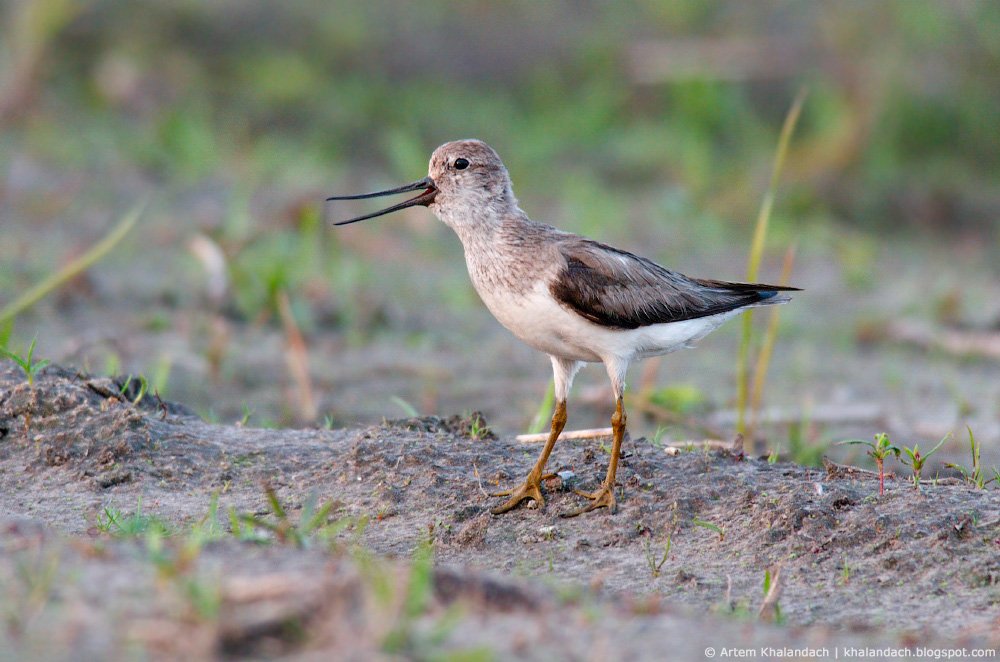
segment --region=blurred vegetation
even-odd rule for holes
[[[371,187],[370,178],[408,181],[418,176],[430,149],[449,138],[479,136],[496,145],[509,164],[521,196],[559,204],[585,227],[605,221],[635,191],[655,190],[653,214],[696,210],[749,220],[767,176],[769,154],[789,100],[803,83],[811,89],[798,145],[790,152],[784,214],[799,219],[837,219],[865,228],[957,227],[996,233],[1000,166],[1000,132],[996,131],[1000,98],[1000,5],[994,2],[891,1],[863,3],[718,2],[633,0],[626,2],[297,2],[23,0],[5,4],[2,66],[4,142],[25,146],[60,163],[99,168],[127,163],[172,186],[190,185],[210,176],[250,186],[297,181],[349,190]]]
[[[384,221],[393,231],[329,231],[326,214],[350,214],[355,208],[322,208],[322,198],[406,183],[422,176],[431,149],[446,140],[476,136],[493,144],[507,162],[525,209],[535,218],[631,248],[695,274],[739,279],[785,114],[800,88],[810,90],[778,185],[765,260],[772,278],[784,246],[799,241],[803,274],[815,255],[835,260],[844,284],[850,290],[872,290],[885,251],[906,250],[886,237],[963,237],[1000,255],[1000,2],[923,0],[827,3],[678,0],[457,2],[198,0],[13,0],[0,4],[0,226],[23,229],[0,240],[0,304],[9,304],[107,234],[106,221],[153,193],[143,224],[101,263],[118,289],[97,287],[83,275],[53,297],[57,308],[85,302],[139,316],[142,330],[187,334],[198,360],[165,347],[155,367],[120,358],[108,340],[106,365],[153,374],[163,392],[169,379],[197,387],[203,369],[216,380],[258,384],[261,372],[234,362],[232,322],[283,328],[278,304],[287,297],[293,327],[311,340],[318,328],[359,344],[386,330],[403,334],[409,347],[429,342],[425,316],[466,313],[475,300],[451,237],[431,222]],[[706,254],[733,267],[710,275],[690,268]],[[22,322],[13,338],[25,346],[37,329]],[[910,294],[924,309],[934,304],[919,283]],[[828,341],[853,343],[839,326]],[[96,356],[82,340],[77,356]],[[433,301],[437,311],[406,304]]]

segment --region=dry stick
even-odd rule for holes
[[[613,436],[613,429],[609,427],[603,428],[585,429],[566,431],[560,432],[559,440],[587,439]],[[527,443],[538,443],[547,441],[550,433],[534,433],[530,434],[522,434],[515,437],[518,442]]]
[[[283,290],[278,293],[277,301],[288,344],[285,355],[287,367],[297,387],[299,413],[303,420],[311,421],[316,419],[318,413],[308,369],[308,357],[306,343],[295,321],[287,293]]]
[[[668,455],[675,456],[680,454],[685,451],[691,450],[695,448],[708,449],[713,449],[730,453],[741,452],[733,442],[729,442],[717,439],[703,439],[705,440],[693,441],[674,442],[665,446],[664,450]],[[738,436],[737,439],[741,442],[742,438]]]
[[[752,241],[747,272],[747,279],[750,283],[756,280],[775,196],[775,192],[791,138],[798,120],[806,95],[806,88],[802,88],[797,95],[785,119],[781,132],[769,183],[757,219]],[[748,400],[748,372],[750,344],[752,329],[752,308],[743,315],[742,334],[737,369],[738,402],[737,407],[739,414],[737,431],[746,433],[746,429],[744,417]]]
[[[664,449],[667,454],[674,455],[693,448],[712,449],[734,452],[738,452],[739,448],[733,441],[725,441],[718,439],[705,439],[701,440],[679,441],[666,445]],[[600,438],[613,436],[613,428],[596,428],[564,431],[560,434],[559,440],[572,440]],[[525,443],[540,443],[548,440],[548,433],[541,433],[537,434],[522,434],[515,437],[518,442]]]
[[[477,464],[473,461],[474,474],[477,481],[478,487],[480,491],[484,496],[489,497],[490,495],[484,490],[480,474],[478,470]]]
[[[0,328],[33,306],[50,293],[92,266],[108,254],[128,233],[135,225],[146,205],[144,200],[132,208],[112,230],[86,252],[30,289],[0,311]]]
[[[750,420],[746,433],[746,437],[749,441],[751,450],[755,448],[754,433],[761,404],[766,376],[776,340],[780,313],[779,307],[775,306],[772,310],[770,319],[765,334],[763,344],[754,367],[754,371],[750,402]],[[786,251],[783,262],[779,285],[788,285],[796,254],[796,245],[794,242]]]
[[[834,462],[828,458],[822,457],[822,463],[828,478],[863,475],[861,476],[869,476],[873,477],[878,476],[878,472],[865,469],[849,465],[841,464]],[[889,476],[895,478],[892,474]]]

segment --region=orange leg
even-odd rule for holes
[[[610,513],[614,513],[616,509],[616,503],[614,492],[617,468],[620,455],[620,451],[626,427],[626,414],[623,403],[623,398],[619,397],[616,401],[616,410],[612,417],[613,441],[610,461],[605,479],[597,491],[591,493],[578,490],[573,490],[578,494],[590,500],[589,504],[577,510],[562,515],[565,517],[572,517],[604,507],[607,507]]]
[[[557,403],[552,419],[550,434],[540,456],[522,484],[516,488],[495,493],[491,496],[509,496],[510,498],[500,506],[491,509],[491,513],[498,514],[508,512],[527,499],[533,499],[539,507],[544,506],[544,498],[541,492],[541,481],[551,476],[542,473],[558,437],[565,425],[567,418],[565,399]]]

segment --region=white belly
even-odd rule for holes
[[[534,289],[523,295],[492,291],[479,291],[480,297],[498,321],[526,344],[545,353],[562,358],[588,362],[606,362],[610,359],[629,360],[665,354],[689,346],[741,311],[737,310],[706,317],[629,329],[613,329],[593,323],[562,306],[552,297],[544,283],[539,282]]]

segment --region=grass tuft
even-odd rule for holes
[[[995,466],[993,469],[993,476],[987,480],[981,460],[981,444],[976,440],[970,426],[967,426],[972,464],[971,468],[967,468],[962,465],[954,463],[948,463],[944,466],[958,470],[966,481],[972,484],[979,489],[985,489],[986,485],[995,482],[1000,484],[1000,472]]]

